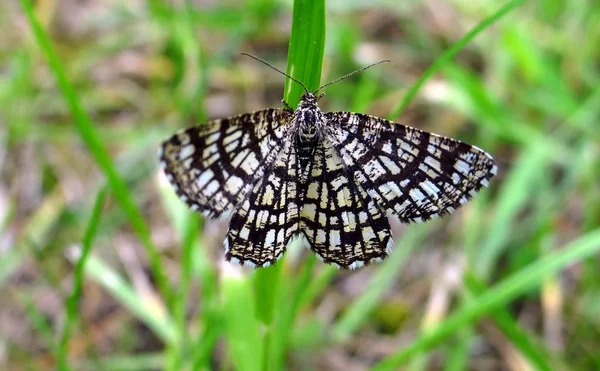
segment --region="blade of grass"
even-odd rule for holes
[[[402,271],[402,267],[406,259],[414,247],[419,245],[425,237],[427,233],[432,228],[432,224],[413,225],[411,229],[407,230],[403,237],[396,245],[398,247],[394,253],[389,257],[381,265],[374,274],[361,296],[351,304],[344,314],[336,323],[333,330],[333,338],[337,341],[343,342],[349,338],[368,318],[368,316],[376,305],[378,305],[378,301],[394,282],[397,277]]]
[[[20,267],[21,263],[27,256],[28,249],[27,245],[31,244],[36,245],[40,245],[47,240],[50,233],[65,210],[65,202],[62,190],[56,190],[47,196],[31,216],[25,221],[22,234],[23,238],[20,238],[15,245],[15,248],[10,249],[1,255],[2,263],[0,266],[0,287],[10,279],[12,273]]]
[[[274,322],[276,311],[281,308],[281,286],[283,258],[277,264],[257,271],[254,277],[254,294],[256,298],[256,320],[265,326],[265,331],[262,337],[263,347],[262,370],[272,370],[273,356],[273,335],[275,326]]]
[[[109,292],[111,296],[125,307],[135,316],[147,325],[167,346],[177,341],[177,333],[172,319],[166,311],[161,302],[157,302],[155,297],[146,295],[142,296],[131,287],[127,281],[116,272],[97,257],[91,254],[85,266],[85,273]]]
[[[278,304],[280,289],[281,272],[283,264],[279,263],[269,267],[261,269],[254,274],[254,296],[262,299],[257,301],[257,313],[259,321],[268,326],[272,323],[275,315],[275,309]]]
[[[276,370],[285,369],[284,365],[285,361],[285,353],[291,340],[292,333],[294,322],[301,307],[302,299],[305,295],[312,278],[316,257],[310,256],[304,264],[302,272],[297,276],[299,277],[295,283],[281,300],[286,300],[280,304],[281,311],[277,322],[277,326],[273,331],[271,343],[271,361],[270,370]]]
[[[194,348],[191,370],[207,370],[211,369],[211,353],[219,336],[223,332],[221,319],[217,314],[215,311],[203,316],[206,326],[196,342]]]
[[[550,154],[554,160],[559,162],[568,155],[569,149],[558,137],[548,136],[546,132],[532,125],[527,117],[513,111],[481,80],[480,76],[470,69],[457,64],[448,64],[442,66],[447,81],[456,87],[448,97],[447,102],[460,111],[467,114],[480,126],[491,134],[483,138],[490,141],[490,145],[493,145],[492,138],[497,137],[522,146],[526,146],[533,142],[538,142],[546,148],[551,148]]]
[[[470,347],[474,337],[472,329],[467,326],[458,330],[456,336],[456,341],[450,344],[449,345],[447,353],[447,359],[444,366],[444,371],[459,371],[468,369],[469,353]]]
[[[195,322],[203,325],[200,331],[191,339],[183,344],[183,349],[171,349],[166,362],[170,367],[177,364],[172,357],[184,357],[179,351],[185,351],[186,362],[190,362],[192,370],[211,369],[211,352],[218,337],[223,331],[220,315],[221,305],[218,293],[218,280],[215,266],[210,258],[210,253],[203,242],[194,243],[194,247],[187,245],[192,242],[193,229],[202,230],[202,225],[196,220],[194,224],[198,222],[195,227],[191,223],[195,218],[187,208],[181,202],[172,190],[170,185],[165,181],[158,184],[160,193],[163,198],[165,210],[178,234],[183,237],[182,258],[183,271],[189,270],[200,286],[200,309],[197,313]],[[179,343],[177,347],[181,347],[182,326],[186,326],[182,317],[184,308],[181,295],[185,292],[180,288],[179,295],[175,298],[174,309],[175,316],[179,315],[178,319]],[[195,239],[202,239],[197,232]],[[188,274],[182,272],[182,278]],[[187,291],[187,297],[186,301],[190,299]]]
[[[134,230],[140,239],[148,254],[151,269],[160,291],[169,306],[171,302],[171,291],[160,256],[150,237],[150,231],[139,209],[136,205],[131,194],[122,178],[117,171],[106,148],[100,140],[95,127],[83,107],[76,91],[69,81],[65,70],[47,34],[42,28],[35,16],[30,1],[26,0],[21,0],[21,4],[27,19],[38,45],[43,52],[57,81],[59,87],[68,105],[79,133],[98,165],[107,178],[108,183],[115,197],[126,214]]]
[[[295,288],[292,300],[281,296],[279,287],[281,278],[282,262],[266,269],[261,269],[256,273],[255,284],[255,292],[261,295],[257,299],[259,318],[267,327],[263,339],[265,345],[263,361],[263,370],[279,370],[284,361],[284,355],[291,333],[291,329],[298,310],[301,297],[312,275],[313,260],[305,263],[305,271]],[[293,10],[291,36],[289,44],[288,54],[287,73],[296,79],[302,82],[311,90],[316,90],[320,83],[324,50],[325,32],[325,0],[295,0]],[[297,105],[304,91],[301,86],[287,78],[284,93],[284,100],[293,107]],[[274,311],[276,307],[284,308],[277,323],[277,329],[274,328]]]
[[[546,276],[556,273],[567,266],[581,261],[600,252],[600,229],[596,229],[572,242],[558,251],[544,257],[513,274],[463,306],[454,314],[446,319],[443,323],[420,335],[408,346],[400,351],[388,357],[372,369],[380,371],[396,369],[412,357],[430,349],[442,340],[496,308],[509,302],[515,298],[540,284]]]
[[[315,300],[321,293],[325,291],[339,270],[332,266],[326,265],[321,268],[319,273],[315,277],[311,278],[311,281],[306,289],[305,293],[301,299],[300,305],[302,306]]]
[[[210,369],[212,364],[212,356],[211,352],[215,345],[217,339],[223,331],[221,309],[221,303],[218,288],[218,278],[215,266],[211,261],[209,253],[205,246],[204,249],[194,249],[194,272],[197,276],[200,285],[201,301],[201,311],[198,312],[197,318],[197,322],[203,324],[203,328],[197,335],[194,344],[195,344],[191,362],[192,366],[192,370],[205,369]]]
[[[524,331],[512,317],[504,308],[497,308],[491,312],[491,315],[497,325],[510,340],[513,345],[528,359],[537,370],[553,370],[548,361],[551,353],[541,347],[543,345],[534,343],[531,335]],[[476,297],[481,295],[487,291],[485,285],[481,282],[472,274],[467,272],[464,277],[464,282],[468,291]]]
[[[52,349],[55,344],[55,339],[53,329],[49,319],[46,314],[41,311],[37,306],[30,292],[17,292],[17,298],[24,306],[24,310],[26,317],[35,333],[39,336],[48,349]]]
[[[165,25],[169,30],[174,42],[181,53],[182,75],[178,80],[177,86],[174,90],[175,100],[178,104],[178,110],[184,120],[189,118],[193,112],[198,112],[196,117],[201,123],[206,119],[204,110],[203,97],[206,88],[207,64],[202,61],[203,53],[198,39],[195,34],[194,21],[192,13],[194,6],[190,0],[186,0],[183,5],[182,9],[175,8],[168,18],[170,22],[165,22]]]
[[[473,264],[477,277],[489,277],[495,262],[497,258],[507,246],[506,242],[512,235],[505,232],[513,227],[515,216],[526,207],[530,198],[538,189],[539,172],[544,171],[548,166],[548,152],[543,145],[536,142],[523,150],[519,158],[513,165],[512,171],[507,176],[497,198],[496,209],[485,239],[477,250],[477,255]]]
[[[182,246],[181,261],[181,276],[176,295],[173,304],[173,313],[177,327],[178,341],[172,344],[171,348],[168,352],[166,369],[175,370],[180,370],[186,358],[189,347],[189,334],[186,322],[186,312],[193,267],[193,255],[194,249],[198,247],[196,243],[198,236],[198,231],[201,225],[199,215],[192,213],[187,213],[188,215]]]
[[[449,61],[459,51],[481,32],[485,30],[502,17],[514,9],[522,4],[526,0],[513,0],[502,7],[492,15],[481,22],[443,53],[421,76],[413,86],[407,92],[398,106],[388,115],[388,119],[392,120],[396,118],[412,100],[427,80]]]
[[[221,309],[221,302],[218,289],[218,279],[216,270],[209,257],[210,255],[204,245],[199,245],[204,248],[198,248],[194,249],[194,271],[200,286],[201,308],[198,312],[196,322],[202,324],[202,328],[193,341],[191,356],[191,370],[208,369],[212,368],[212,351],[218,338],[224,330]]]
[[[164,357],[163,353],[137,353],[132,355],[126,354],[119,355],[119,354],[93,361],[87,361],[75,362],[74,368],[78,370],[86,370],[101,369],[113,371],[117,371],[121,370],[128,371],[134,371],[138,370],[142,371],[153,370],[160,370],[164,368]]]
[[[82,239],[82,248],[74,268],[72,292],[66,301],[66,317],[57,351],[58,368],[61,370],[66,370],[70,369],[68,362],[68,351],[70,339],[73,329],[76,324],[78,313],[78,306],[81,296],[83,284],[83,277],[85,265],[90,252],[100,219],[102,208],[106,195],[106,189],[101,189],[98,193],[95,200],[90,219]]]
[[[222,309],[224,326],[229,355],[233,364],[233,369],[253,371],[262,369],[263,348],[265,344],[260,334],[260,323],[257,319],[255,300],[261,300],[254,296],[250,280],[243,274],[242,268],[232,264],[224,263],[222,281],[223,304]]]
[[[294,0],[291,36],[288,51],[288,56],[287,73],[305,84],[309,90],[314,91],[319,87],[321,78],[323,56],[324,52],[325,30],[325,0]],[[300,85],[286,78],[284,93],[284,100],[293,107],[297,105],[304,91]]]

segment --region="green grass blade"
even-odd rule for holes
[[[285,369],[284,365],[285,361],[285,354],[293,332],[294,322],[302,305],[302,300],[305,295],[311,281],[315,263],[316,265],[316,257],[310,256],[304,264],[302,272],[299,274],[295,283],[281,300],[284,300],[280,305],[281,311],[277,322],[277,326],[274,330],[273,339],[270,345],[272,357],[270,367],[271,370],[276,370]]]
[[[255,279],[255,291],[259,297],[257,311],[260,321],[267,326],[263,339],[265,349],[263,370],[277,370],[283,362],[292,327],[298,310],[301,297],[310,279],[299,279],[292,299],[281,297],[280,288],[282,261],[274,266],[257,271]],[[287,73],[296,79],[302,82],[311,90],[315,90],[319,87],[323,60],[325,35],[325,0],[295,0],[293,10],[291,38],[289,43]],[[304,92],[303,87],[287,78],[284,93],[284,100],[294,108]],[[312,273],[313,261],[309,261],[305,267],[307,270],[301,277],[310,277]],[[274,322],[274,312],[276,307],[283,308],[276,326]]]
[[[407,92],[398,106],[388,115],[388,119],[395,120],[398,116],[411,101],[422,87],[424,83],[453,58],[455,54],[463,48],[480,33],[489,27],[503,16],[522,4],[526,0],[513,0],[502,7],[492,15],[481,22],[443,53],[421,76],[413,86]]]
[[[409,346],[387,358],[373,369],[379,371],[396,369],[412,357],[417,355],[433,347],[442,340],[496,308],[507,303],[531,289],[541,284],[544,278],[559,271],[569,265],[586,259],[600,251],[600,229],[596,229],[572,242],[558,251],[544,257],[513,274],[488,290],[480,296],[469,302],[438,326],[420,335]]]
[[[319,272],[316,276],[312,278],[301,300],[300,306],[305,305],[312,302],[322,293],[328,288],[328,286],[334,278],[338,271],[334,266],[327,265],[323,267],[322,266]]]
[[[188,299],[190,292],[190,287],[193,270],[193,257],[194,249],[198,247],[196,243],[198,236],[198,231],[201,226],[200,219],[198,214],[187,212],[188,216],[182,245],[181,262],[181,276],[173,304],[173,314],[176,324],[178,336],[178,341],[174,343],[168,353],[166,369],[175,370],[180,370],[186,359],[190,343],[188,327],[186,321],[186,315]]]
[[[53,329],[49,319],[40,308],[39,310],[30,293],[25,293],[19,292],[17,296],[18,300],[23,304],[25,316],[31,327],[47,347],[51,349],[55,346],[55,339]],[[3,335],[3,342],[5,339]]]
[[[201,310],[198,312],[196,322],[202,324],[202,328],[195,337],[193,341],[193,345],[189,346],[190,352],[191,370],[210,369],[212,362],[212,352],[218,338],[223,333],[223,319],[227,314],[221,314],[221,298],[218,290],[219,284],[216,270],[210,259],[205,246],[194,250],[194,272],[200,284],[201,302]]]
[[[151,267],[159,289],[169,305],[171,301],[171,292],[159,254],[151,239],[148,226],[121,176],[118,173],[112,161],[106,148],[100,140],[97,131],[82,105],[77,93],[68,78],[65,70],[47,34],[43,29],[33,13],[31,2],[27,0],[21,0],[21,5],[38,44],[45,56],[55,77],[59,87],[68,105],[79,133],[97,164],[105,175],[112,192],[125,212],[131,224],[147,251]]]
[[[421,244],[427,232],[431,230],[432,224],[413,225],[410,230],[407,230],[402,239],[396,244],[396,248],[393,254],[389,257],[380,265],[362,294],[357,300],[353,302],[340,319],[336,323],[333,330],[333,338],[337,341],[346,341],[368,318],[368,316],[384,294],[394,283],[396,278],[402,271],[402,267],[413,248]]]
[[[164,355],[161,353],[137,353],[132,355],[128,354],[121,354],[111,355],[110,357],[94,360],[93,362],[89,361],[77,362],[73,365],[76,370],[91,370],[98,369],[114,371],[135,371],[160,370],[164,369]]]
[[[444,371],[460,371],[468,369],[469,353],[470,347],[473,340],[473,332],[471,328],[467,326],[460,329],[456,335],[456,341],[448,346],[447,359],[444,366]]]
[[[531,335],[526,332],[517,324],[508,311],[503,308],[497,308],[490,313],[495,322],[511,342],[532,364],[538,370],[548,371],[553,369],[548,362],[550,353],[544,349],[539,344],[535,344]],[[487,289],[482,282],[480,282],[471,274],[467,273],[464,279],[465,285],[470,292],[476,296],[482,295]]]
[[[48,237],[65,210],[65,201],[63,196],[60,191],[55,191],[45,199],[33,215],[28,218],[23,228],[22,238],[17,241],[14,248],[10,249],[1,255],[2,264],[0,264],[0,286],[4,285],[10,278],[11,274],[20,267],[21,263],[27,256],[28,249],[27,244],[40,245],[47,241]]]
[[[153,295],[143,295],[135,291],[126,280],[96,256],[90,255],[85,266],[85,273],[96,282],[109,292],[111,296],[129,310],[129,312],[143,322],[168,346],[177,341],[177,334],[174,322],[160,301]]]
[[[278,304],[280,288],[281,272],[283,264],[279,263],[269,267],[260,269],[254,276],[254,294],[256,297],[262,299],[257,301],[257,319],[267,326],[271,325],[272,322],[275,315],[275,309]]]
[[[287,73],[305,84],[309,90],[316,90],[320,85],[325,36],[325,0],[295,0],[293,10],[292,27],[288,53]],[[286,78],[284,94],[284,98],[292,107],[296,106],[304,92],[303,88],[298,84]]]
[[[68,351],[70,339],[73,329],[76,324],[78,312],[78,306],[82,292],[84,271],[86,262],[90,252],[100,219],[101,211],[106,195],[106,190],[102,189],[97,195],[87,227],[82,240],[82,249],[75,265],[74,272],[72,292],[66,301],[66,317],[57,351],[58,367],[61,371],[70,369],[68,363]]]
[[[493,218],[484,240],[477,249],[474,270],[478,277],[490,277],[496,260],[507,246],[507,242],[512,236],[505,232],[514,227],[516,215],[526,207],[529,201],[539,189],[540,172],[545,170],[548,166],[549,160],[549,153],[543,145],[536,142],[527,148],[523,149],[519,159],[515,160],[511,171],[505,178],[498,196]]]
[[[194,273],[200,283],[200,290],[202,298],[202,310],[198,312],[197,321],[203,324],[203,328],[197,335],[192,348],[193,352],[191,358],[192,370],[205,369],[210,369],[212,358],[212,351],[218,338],[223,331],[221,308],[221,303],[218,290],[219,284],[216,269],[210,260],[206,247],[194,249]]]
[[[213,349],[219,337],[223,331],[220,319],[217,315],[205,316],[204,315],[205,322],[205,326],[204,330],[198,338],[198,340],[193,348],[194,351],[193,356],[191,370],[209,370],[212,364],[211,359]]]
[[[224,268],[222,283],[223,305],[223,321],[229,354],[234,365],[233,369],[245,371],[261,370],[264,344],[259,329],[260,323],[257,319],[255,300],[250,280],[242,274],[241,268],[236,266],[229,266]]]

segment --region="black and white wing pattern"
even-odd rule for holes
[[[283,147],[283,140],[286,128],[285,123],[289,121],[290,112],[282,109],[267,109],[224,119],[216,120],[181,131],[164,142],[160,151],[161,164],[167,178],[174,188],[177,194],[192,210],[201,212],[206,216],[212,218],[223,218],[229,216],[236,206],[244,200],[248,193],[264,174],[266,168],[270,167]]]
[[[386,214],[376,207],[374,201],[361,186],[354,181],[352,172],[348,170],[329,139],[325,137],[316,148],[306,194],[301,211],[301,229],[311,248],[322,261],[339,267],[354,269],[370,263],[380,261],[388,255],[393,246],[389,223]]]
[[[230,223],[228,234],[225,241],[225,255],[227,260],[247,266],[254,267],[263,267],[271,265],[282,256],[291,238],[298,230],[299,221],[300,193],[298,189],[298,181],[296,148],[293,141],[288,140],[272,165],[266,169],[264,177],[259,180],[249,195],[234,213]]]
[[[296,110],[269,109],[214,121],[179,132],[163,143],[160,154],[162,167],[178,196],[194,210],[200,211],[209,218],[231,218],[228,233],[224,243],[226,259],[246,266],[263,267],[275,263],[283,254],[291,238],[298,235],[305,237],[311,249],[325,262],[339,267],[352,269],[383,260],[391,251],[393,244],[388,217],[393,216],[404,222],[421,222],[452,212],[467,201],[496,174],[497,168],[491,156],[474,146],[368,115],[345,112],[322,113],[317,105],[318,97],[307,91]]]
[[[345,112],[328,112],[326,116],[333,144],[348,169],[353,175],[354,181],[363,188],[372,199],[376,201],[378,208],[388,214],[394,215],[404,222],[421,222],[452,212],[461,205],[465,203],[482,187],[488,185],[489,180],[498,170],[492,157],[478,148],[455,140],[426,132],[369,115]]]

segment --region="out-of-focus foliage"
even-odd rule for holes
[[[447,51],[480,23],[507,5],[496,1],[327,1],[323,13],[307,0],[277,2],[272,0],[218,1],[7,0],[0,2],[0,308],[0,369],[271,369],[386,369],[515,370],[600,369],[600,260],[600,26],[600,2],[589,0],[512,1],[503,15],[451,56]],[[331,86],[320,104],[323,109],[357,111],[385,117],[397,109],[410,89],[433,64],[436,69],[395,121],[472,143],[493,154],[501,170],[489,188],[455,214],[425,225],[393,225],[398,248],[384,263],[351,272],[340,272],[319,262],[301,246],[291,245],[284,260],[269,270],[254,272],[223,262],[222,242],[227,223],[208,222],[185,209],[159,172],[155,154],[160,142],[178,129],[210,119],[280,105],[286,83],[283,76],[238,53],[250,52],[315,84],[322,63],[322,83],[383,58],[393,61]],[[290,43],[292,24],[302,31]],[[324,34],[324,54],[317,49]]]

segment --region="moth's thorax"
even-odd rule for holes
[[[324,115],[317,104],[317,98],[311,93],[305,93],[303,96],[294,114],[294,125],[297,132],[298,139],[302,142],[311,142],[322,137],[324,133],[325,123]]]

